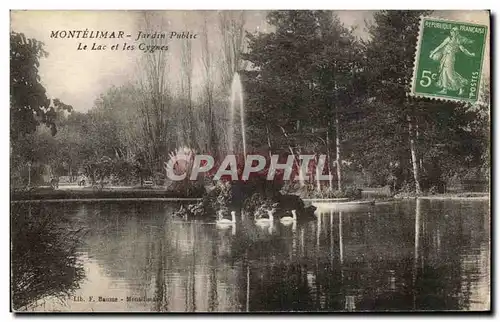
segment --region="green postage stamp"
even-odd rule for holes
[[[467,22],[453,21],[432,17],[422,17],[417,47],[412,85],[411,95],[423,97],[474,102],[478,100],[484,54],[488,28],[487,26]]]

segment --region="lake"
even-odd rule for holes
[[[91,312],[111,311],[230,312],[265,311],[368,311],[449,310],[489,310],[490,303],[490,201],[444,200],[409,200],[382,204],[349,211],[320,213],[316,220],[302,221],[286,226],[277,221],[272,226],[258,227],[248,215],[243,214],[236,224],[223,229],[212,223],[198,221],[183,222],[170,216],[181,204],[174,202],[123,202],[11,204],[12,219],[20,228],[20,232],[12,234],[14,271],[36,280],[36,274],[50,273],[52,277],[37,283],[38,293],[19,286],[18,298],[25,299],[32,297],[38,300],[21,310]],[[78,232],[78,247],[67,251],[75,254],[63,255],[56,244],[42,240],[26,242],[23,232],[29,223],[17,223],[27,212],[36,218],[50,218],[69,230]],[[56,287],[59,291],[67,286],[71,293],[62,297],[54,297]],[[80,275],[71,273],[76,265],[82,269]],[[36,245],[50,245],[42,250],[33,250]],[[54,261],[63,261],[56,267]]]

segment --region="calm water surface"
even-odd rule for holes
[[[384,204],[355,211],[324,212],[315,220],[284,226],[277,221],[272,227],[258,227],[243,215],[232,228],[222,229],[213,224],[199,221],[181,222],[171,217],[172,212],[179,207],[178,203],[145,202],[32,204],[30,208],[68,218],[72,227],[85,229],[86,233],[77,252],[78,261],[83,265],[85,276],[72,296],[61,300],[48,296],[37,302],[28,310],[71,311],[357,311],[416,310],[489,310],[490,221],[488,201],[465,201],[419,200]],[[26,211],[28,205],[13,205],[13,211]],[[101,302],[100,298],[117,302]]]

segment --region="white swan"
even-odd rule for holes
[[[294,209],[295,210],[291,210],[292,214],[292,216],[285,216],[280,219],[280,222],[283,224],[290,224],[294,222],[296,222],[297,219],[296,214],[296,210]]]
[[[268,210],[268,218],[256,218],[255,220],[256,224],[261,225],[265,225],[272,224],[274,220],[273,212],[272,210]]]
[[[217,221],[216,219],[216,224],[219,225],[228,225],[236,223],[236,213],[235,211],[231,211],[231,220],[224,218],[223,217],[221,212],[219,212],[218,217]]]

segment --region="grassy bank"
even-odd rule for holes
[[[183,192],[151,189],[106,189],[100,190],[86,189],[64,190],[37,189],[39,190],[24,191],[20,190],[16,191],[11,191],[11,201],[34,200],[46,200],[89,199],[116,199],[153,198],[200,198],[202,195],[192,194],[187,194]]]
[[[486,200],[490,199],[490,197],[489,193],[472,193],[468,192],[470,193],[449,193],[430,195],[426,195],[420,196],[417,198],[424,199],[446,200],[455,200],[453,199],[459,200],[463,199],[470,200]]]
[[[418,198],[422,199],[445,200],[487,200],[491,197],[489,193],[475,192],[463,192],[459,193],[454,193],[432,194],[422,194],[418,195],[413,193],[411,194],[399,194],[394,196],[395,199],[409,199]]]

